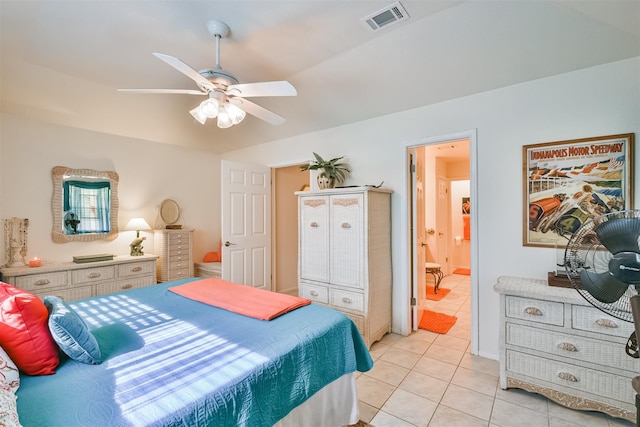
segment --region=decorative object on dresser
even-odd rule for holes
[[[32,293],[42,299],[48,295],[56,296],[66,301],[71,301],[136,288],[152,285],[156,283],[156,261],[158,257],[154,255],[132,256],[117,256],[112,260],[96,262],[77,263],[73,262],[51,262],[45,263],[37,269],[27,267],[19,268],[1,268],[2,280]]]
[[[299,296],[310,299],[315,303],[326,305],[343,312],[355,322],[368,347],[391,330],[391,294],[392,282],[391,259],[391,191],[386,189],[376,189],[369,187],[354,187],[313,192],[297,192],[299,213],[299,260],[298,264]]]
[[[343,183],[346,178],[346,176],[350,171],[347,164],[339,161],[345,157],[339,157],[328,160],[323,159],[321,156],[314,152],[315,160],[311,161],[307,164],[301,165],[300,168],[302,171],[313,170],[317,170],[321,172],[317,175],[318,188],[323,189],[333,188],[338,184]]]
[[[159,213],[163,226],[156,228],[177,229],[181,229],[182,225],[177,223],[182,217],[181,213],[181,209],[177,202],[171,199],[166,199],[161,202],[159,209]]]
[[[154,230],[154,253],[159,256],[157,269],[158,281],[163,282],[192,277],[194,272],[194,266],[192,250],[193,236],[193,229],[182,228],[177,230],[169,229]]]
[[[128,223],[124,229],[130,231],[136,230],[136,239],[132,241],[129,245],[131,249],[130,256],[139,256],[144,254],[142,244],[146,237],[140,237],[140,230],[151,230],[151,228],[144,218],[138,217],[140,218],[132,218]]]
[[[632,359],[625,354],[624,347],[628,337],[634,331],[631,324],[604,313],[590,304],[573,289],[547,286],[546,280],[541,280],[511,277],[500,277],[494,288],[500,295],[500,388],[518,388],[543,395],[565,406],[575,409],[602,411],[612,416],[634,421],[636,416],[634,390],[631,383],[640,370],[640,359]]]
[[[27,247],[27,243],[29,220],[24,218],[11,217],[13,218],[4,219],[4,236],[6,263],[5,265],[9,267],[21,267],[26,265],[25,259],[26,259],[28,249]]]

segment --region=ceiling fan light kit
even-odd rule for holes
[[[119,89],[119,91],[158,94],[173,94],[206,95],[207,99],[203,101],[189,112],[196,121],[204,125],[207,119],[217,118],[217,127],[222,128],[228,128],[243,121],[247,113],[259,118],[273,125],[279,125],[285,122],[284,118],[246,99],[250,97],[285,96],[296,96],[298,91],[288,82],[282,81],[251,83],[240,84],[234,75],[227,71],[222,69],[220,65],[220,40],[229,34],[229,27],[224,23],[216,20],[212,20],[207,23],[207,29],[216,38],[216,63],[214,67],[197,71],[178,59],[171,56],[159,53],[153,53],[156,57],[184,74],[195,82],[199,90],[163,89]]]

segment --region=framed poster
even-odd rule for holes
[[[633,208],[633,155],[634,133],[543,143],[523,146],[523,245],[542,247],[565,247],[568,240],[579,227],[590,219],[606,213]]]

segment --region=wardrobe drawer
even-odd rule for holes
[[[46,290],[52,288],[64,287],[68,285],[67,278],[67,274],[66,270],[61,272],[57,272],[16,277],[14,285],[28,291],[35,291],[37,292]]]
[[[312,284],[304,283],[299,284],[299,296],[303,298],[307,298],[312,300],[312,301],[324,304],[328,304],[329,300],[328,296],[329,292],[327,286]]]
[[[633,333],[634,329],[633,323],[628,322],[612,317],[593,307],[572,305],[572,323],[571,328],[579,330],[600,333],[624,338],[628,338]]]
[[[185,258],[175,259],[171,259],[169,263],[169,270],[178,270],[186,268],[189,269],[191,265],[191,264],[188,257],[183,257]]]
[[[564,304],[559,302],[547,301],[506,295],[505,300],[505,316],[511,318],[521,319],[530,321],[540,323],[558,326],[563,326],[564,322]]]
[[[552,360],[525,354],[507,349],[506,360],[506,367],[508,371],[551,383],[601,396],[627,403],[635,403],[635,394],[629,378]]]
[[[117,266],[118,270],[118,277],[120,278],[133,276],[137,276],[147,274],[152,274],[155,269],[155,262],[150,262],[142,262],[122,264]]]
[[[360,312],[364,312],[364,296],[362,293],[358,293],[335,289],[331,289],[331,303],[333,306],[352,310]]]
[[[89,283],[106,280],[115,279],[115,270],[114,266],[106,266],[102,267],[91,268],[76,270],[72,270],[72,284],[78,284]]]
[[[170,246],[178,244],[189,244],[190,242],[190,233],[186,231],[185,232],[181,232],[177,233],[176,232],[170,233],[168,237],[168,241]]]
[[[507,323],[505,340],[507,344],[535,350],[576,360],[588,362],[618,369],[622,369],[634,372],[640,372],[640,360],[629,357],[622,349],[622,344],[559,333],[527,326]],[[619,351],[612,351],[612,347],[621,349]]]

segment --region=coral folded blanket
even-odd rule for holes
[[[169,290],[184,297],[246,316],[262,320],[270,320],[295,309],[310,304],[311,300],[241,285],[215,278],[208,278],[169,288]]]

